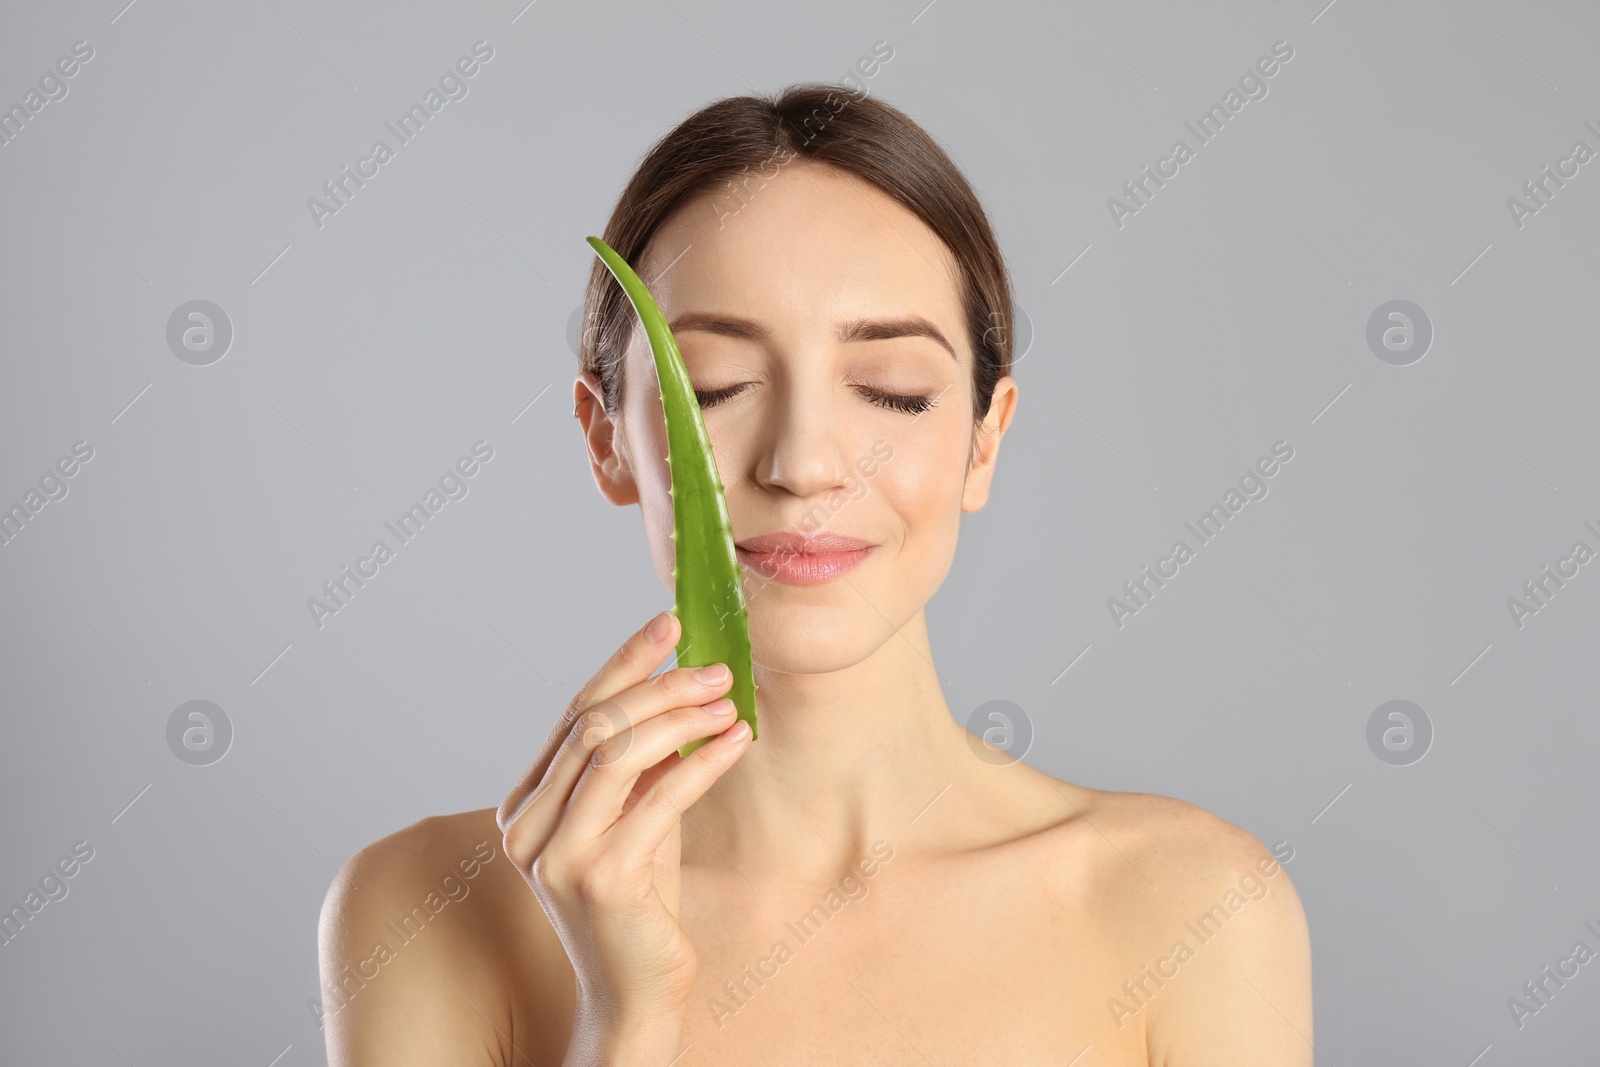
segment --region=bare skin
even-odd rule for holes
[[[943,696],[923,611],[952,565],[961,514],[984,507],[1019,389],[1004,377],[980,426],[973,423],[972,360],[953,256],[913,214],[871,187],[824,166],[794,163],[730,220],[698,204],[680,211],[655,235],[640,270],[671,322],[693,313],[724,321],[675,330],[696,390],[733,395],[704,406],[737,540],[805,526],[805,515],[877,546],[861,566],[823,585],[747,584],[762,726],[758,742],[713,741],[681,762],[669,729],[713,737],[722,726],[700,709],[728,686],[687,687],[630,717],[632,732],[584,739],[583,724],[561,719],[527,775],[499,807],[424,820],[362,849],[328,891],[320,934],[330,1064],[872,1064],[1311,1065],[1310,946],[1302,907],[1288,876],[1254,836],[1189,804],[1160,796],[1088,790],[1018,762],[980,758]],[[618,962],[625,947],[574,949],[592,923],[530,865],[555,828],[589,824],[588,840],[650,839],[642,861],[667,907],[655,914],[694,947],[651,978],[674,994],[641,1008],[638,960]],[[627,354],[622,410],[604,412],[598,381],[580,374],[573,392],[597,486],[611,503],[640,506],[654,562],[670,590],[672,549],[664,428],[647,345],[637,331]],[[677,638],[657,647],[636,634],[566,710],[575,719],[602,694],[624,701],[667,683],[648,679]],[[840,341],[838,323],[916,315],[935,325],[954,352],[923,336]],[[595,748],[634,739],[612,771],[584,762]],[[656,1043],[623,1052],[596,1035],[648,1030]],[[667,785],[696,779],[681,807],[654,802]],[[858,459],[891,452],[859,494]],[[933,399],[916,413],[881,403],[885,394]],[[727,326],[733,315],[766,328],[764,340]],[[408,913],[422,932],[402,940],[395,928]],[[659,839],[636,828],[659,819]]]

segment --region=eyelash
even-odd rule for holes
[[[909,395],[889,393],[863,386],[856,386],[858,390],[868,397],[869,401],[891,410],[912,415],[920,415],[936,405],[936,399],[921,395]],[[708,408],[731,398],[744,389],[742,385],[711,391],[694,391],[701,408]]]

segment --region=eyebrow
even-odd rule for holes
[[[946,350],[954,361],[960,362],[955,349],[936,326],[924,317],[912,315],[882,319],[854,319],[840,323],[835,335],[841,343],[890,339],[909,336],[922,336],[933,340]],[[668,328],[675,334],[685,331],[698,330],[743,340],[766,341],[772,336],[769,328],[756,321],[735,316],[702,312],[688,312],[671,321]]]

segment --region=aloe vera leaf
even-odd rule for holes
[[[677,666],[692,667],[721,662],[728,665],[734,678],[728,696],[735,704],[737,718],[749,723],[752,740],[758,737],[752,653],[740,568],[720,476],[698,404],[677,345],[662,312],[643,282],[625,260],[597,236],[585,238],[620,284],[645,328],[658,376],[667,431],[675,548],[674,578],[675,594],[674,612],[682,621],[682,636],[677,647]],[[701,738],[679,748],[684,758],[710,738]]]

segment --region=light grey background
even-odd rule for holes
[[[595,493],[570,409],[570,327],[601,227],[640,153],[691,110],[720,95],[842,77],[881,40],[894,50],[867,88],[922,121],[965,169],[991,213],[1035,337],[1016,370],[1022,397],[988,509],[967,517],[955,568],[929,611],[938,664],[957,715],[999,698],[1024,708],[1035,732],[1030,763],[1088,786],[1181,796],[1294,851],[1288,865],[1312,927],[1319,1064],[1592,1064],[1600,1025],[1600,963],[1589,964],[1519,1030],[1506,1002],[1600,923],[1595,771],[1600,563],[1590,563],[1519,629],[1506,601],[1600,523],[1594,310],[1600,162],[1591,162],[1519,229],[1506,202],[1580,140],[1600,151],[1600,16],[1591,4],[1489,0],[1183,3],[594,3],[344,4],[109,2],[5,10],[0,36],[0,102],[8,108],[81,39],[95,55],[0,153],[1,505],[9,509],[80,439],[95,455],[0,554],[5,653],[0,659],[0,904],[9,909],[76,840],[96,854],[0,955],[0,1060],[7,1062],[317,1065],[315,920],[336,866],[364,844],[423,816],[498,804],[569,696],[631,629],[671,601],[651,569],[636,511],[612,509]],[[305,604],[480,439],[495,455],[418,538],[319,630]],[[1106,603],[1280,439],[1295,455],[1226,529],[1120,629]],[[319,230],[305,204],[480,39],[495,53],[456,99]],[[1121,229],[1106,205],[1281,39],[1295,56]],[[1420,304],[1436,329],[1430,352],[1404,368],[1381,362],[1365,342],[1368,315],[1393,298]],[[1393,767],[1369,750],[1366,723],[1379,704],[1403,697],[1424,709],[1436,734],[1422,761]],[[168,750],[168,717],[197,698],[222,707],[236,732],[225,759],[197,768]],[[224,359],[193,367],[167,347],[168,317],[195,298],[217,303],[235,331]]]

